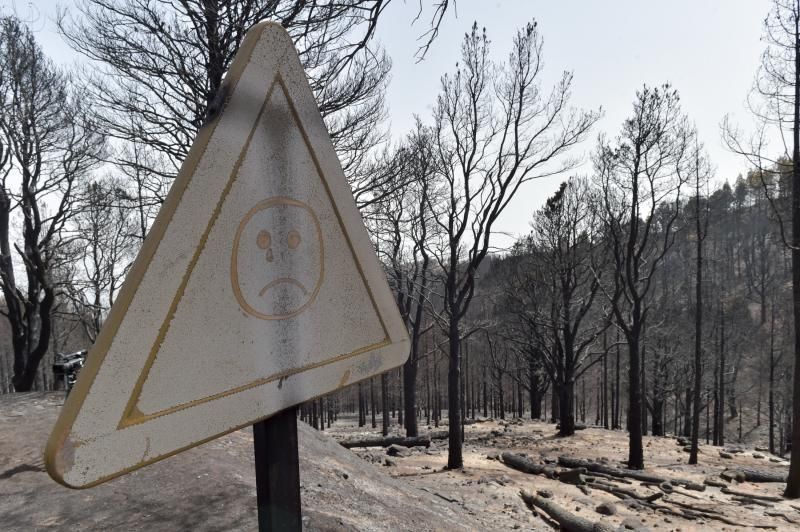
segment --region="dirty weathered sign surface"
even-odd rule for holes
[[[53,478],[69,487],[88,487],[245,426],[291,406],[402,364],[409,353],[406,331],[351,194],[291,40],[281,27],[266,22],[250,30],[227,76],[216,116],[202,128],[124,285],[45,449],[47,469]]]

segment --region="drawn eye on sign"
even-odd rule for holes
[[[301,201],[284,197],[274,197],[260,201],[247,212],[240,222],[234,237],[231,256],[231,281],[233,292],[241,308],[250,315],[265,320],[279,320],[291,318],[305,311],[315,300],[324,279],[324,247],[320,222],[311,207]]]

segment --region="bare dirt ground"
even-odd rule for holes
[[[257,530],[255,488],[251,430],[239,431],[94,488],[77,491],[64,488],[50,479],[43,467],[42,450],[63,401],[63,393],[0,395],[0,531],[192,531]],[[387,470],[361,460],[326,436],[299,422],[303,523],[306,530],[481,530],[482,524],[440,497],[388,475]]]
[[[544,517],[535,517],[518,495],[521,489],[534,493],[543,490],[551,492],[553,501],[565,509],[586,519],[626,529],[678,531],[735,530],[752,530],[754,525],[774,526],[775,530],[800,530],[800,501],[764,502],[760,504],[738,502],[718,487],[706,486],[703,492],[679,489],[659,499],[659,504],[681,511],[683,504],[712,510],[742,526],[735,526],[710,519],[688,519],[656,512],[606,492],[592,489],[587,497],[578,487],[537,475],[526,474],[510,468],[494,457],[505,451],[524,454],[537,463],[553,462],[561,455],[605,462],[610,466],[623,468],[627,453],[627,433],[594,428],[578,431],[574,437],[558,438],[554,425],[526,420],[501,421],[488,420],[466,426],[463,470],[449,471],[445,469],[447,458],[446,440],[435,440],[430,449],[419,447],[411,449],[408,456],[388,457],[382,448],[352,449],[355,453],[415,487],[428,491],[449,502],[454,509],[480,521],[485,530],[552,530],[550,521]],[[700,466],[687,466],[688,455],[674,438],[644,437],[646,472],[665,477],[689,479],[702,484],[706,478],[722,481],[718,474],[727,468],[747,467],[761,470],[787,472],[789,462],[748,448],[729,459],[720,457],[720,447],[700,445]],[[328,432],[338,439],[356,439],[377,433],[371,429],[359,428],[353,419],[340,419]],[[729,486],[739,491],[760,495],[780,496],[785,483],[734,483]],[[658,486],[643,486],[637,481],[627,484],[609,480],[643,495],[659,492]],[[612,503],[617,511],[616,515],[604,516],[595,510],[602,503]]]
[[[627,449],[626,432],[591,428],[578,432],[574,438],[557,438],[554,425],[524,420],[487,420],[466,426],[465,469],[446,471],[446,440],[435,440],[430,448],[400,449],[400,456],[389,456],[384,448],[346,450],[334,441],[378,435],[377,430],[358,428],[354,419],[343,417],[323,434],[299,423],[303,517],[305,530],[553,530],[553,524],[542,512],[537,516],[524,504],[518,492],[551,492],[551,500],[573,514],[625,530],[751,530],[754,525],[771,526],[778,530],[800,530],[800,502],[780,501],[738,502],[718,487],[707,486],[703,492],[677,489],[657,502],[681,512],[682,504],[710,509],[741,526],[703,518],[692,520],[660,513],[594,488],[586,495],[577,486],[513,470],[495,457],[506,450],[543,464],[566,455],[604,462],[622,468]],[[256,530],[252,437],[249,430],[234,433],[90,490],[74,491],[55,484],[43,470],[41,451],[62,402],[61,393],[0,396],[0,531],[58,530]],[[749,467],[786,473],[786,461],[749,449],[728,459],[720,457],[718,447],[701,446],[701,466],[687,466],[688,455],[673,438],[645,438],[647,472],[665,477],[689,479],[701,484],[706,479],[720,480],[719,473],[729,467]],[[742,492],[779,497],[784,485],[780,483],[742,483],[730,486]],[[609,483],[632,489],[642,495],[658,493],[659,487],[608,479]],[[602,503],[612,503],[617,513],[603,516],[596,509]]]

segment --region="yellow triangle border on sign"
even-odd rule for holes
[[[386,290],[376,285],[376,268],[371,263],[367,272],[362,265],[362,257],[366,251],[364,242],[354,245],[347,228],[354,224],[354,215],[348,211],[343,216],[338,204],[342,197],[343,190],[332,191],[323,167],[330,164],[331,155],[326,153],[322,164],[281,74],[281,69],[288,54],[296,54],[284,30],[274,23],[264,22],[253,27],[245,37],[220,90],[222,97],[218,108],[209,122],[201,127],[162,207],[133,264],[82,371],[74,389],[66,401],[45,448],[45,465],[50,476],[67,487],[84,488],[93,486],[242,428],[276,413],[271,412],[261,417],[221,429],[213,434],[153,457],[147,452],[131,466],[116,468],[112,474],[96,476],[76,482],[65,480],[64,475],[71,469],[74,453],[80,446],[93,444],[94,437],[82,441],[71,432],[108,352],[149,266],[196,171],[220,120],[265,30],[282,33],[287,44],[275,56],[275,73],[250,131],[186,271],[181,277],[180,286],[159,329],[157,338],[135,383],[117,427],[118,431],[182,410],[287,378],[294,374],[332,364],[375,350],[392,346],[392,360],[396,360],[409,341],[404,326],[396,323],[401,316],[388,308]],[[148,414],[143,413],[136,407],[140,394],[203,248],[237,175],[261,116],[268,104],[276,86],[282,90],[333,210],[383,333],[383,340],[331,358],[261,378],[230,390]],[[339,387],[349,384],[353,376],[348,369],[337,383]],[[380,299],[373,292],[373,287],[378,287]]]
[[[212,400],[221,398],[307,370],[319,367],[355,356],[390,344],[388,331],[378,309],[368,282],[364,277],[362,270],[331,194],[323,171],[280,73],[276,72],[275,76],[260,107],[257,116],[224,187],[187,269],[183,276],[180,286],[170,305],[167,317],[163,321],[146,363],[138,379],[119,424],[118,429],[137,424]],[[338,223],[347,242],[360,276],[369,295],[371,303],[383,329],[384,339],[380,342],[315,363],[283,371],[251,382],[223,392],[175,406],[150,414],[140,412],[137,405],[142,389],[162,343],[166,335],[194,268],[201,255],[210,234],[232,187],[259,123],[276,87],[282,91],[288,103],[294,120],[314,163],[315,169],[325,188],[326,193],[336,214]]]

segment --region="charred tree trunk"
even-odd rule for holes
[[[574,382],[571,377],[567,377],[564,382],[558,386],[558,399],[560,416],[559,417],[559,436],[572,436],[575,432],[575,426],[574,405],[575,401],[574,392]]]
[[[431,394],[430,379],[431,381],[430,368],[430,359],[426,364],[426,376],[425,380],[426,392],[426,402],[425,406],[426,418],[426,425],[430,428],[431,420],[431,398],[432,398]]]
[[[720,344],[720,365],[718,405],[718,410],[717,417],[719,425],[718,430],[718,445],[725,446],[725,418],[724,414],[725,402],[725,374],[726,370],[725,321],[724,309],[720,303],[720,319],[721,323]]]
[[[795,16],[793,21],[794,25],[794,34],[793,112],[792,192],[792,233],[791,238],[792,278],[794,341],[794,364],[792,406],[792,453],[787,484],[784,495],[789,498],[800,498],[800,452],[796,452],[800,447],[800,37],[800,16]],[[800,11],[799,5],[796,10]]]
[[[687,437],[691,437],[692,433],[693,405],[693,387],[688,387],[685,392],[683,408],[683,426],[681,434]]]
[[[358,400],[359,422],[358,420],[359,427],[363,427],[366,423],[366,408],[364,402],[363,382],[359,382],[357,387],[358,395]]]
[[[652,401],[652,436],[665,436],[664,419],[664,399],[659,397],[654,397]]]
[[[696,217],[696,261],[695,284],[695,332],[693,384],[692,406],[691,445],[689,464],[697,464],[698,458],[700,411],[700,401],[702,378],[702,320],[703,300],[702,296],[703,240],[702,227],[700,218],[699,176],[698,174],[696,185],[695,211]],[[687,402],[689,397],[687,389]]]
[[[487,366],[485,363],[483,366],[482,389],[483,411],[483,417],[488,419],[488,387]]]
[[[646,435],[648,431],[647,400],[646,373],[645,363],[646,361],[646,349],[644,345],[641,345],[645,342],[640,342],[641,347],[640,348],[640,384],[641,390],[640,394],[641,400],[641,405],[640,409],[641,415],[641,431],[642,435]]]
[[[768,391],[768,416],[769,428],[768,432],[769,442],[769,452],[773,454],[775,453],[774,431],[775,427],[774,418],[774,412],[775,408],[774,401],[774,381],[775,359],[774,339],[775,311],[773,302],[770,328],[769,370]]]
[[[404,400],[403,385],[404,379],[403,375],[404,373],[402,365],[398,370],[398,383],[399,395],[400,395],[398,404],[397,415],[398,423],[400,426],[404,426]]]
[[[580,410],[580,414],[579,418],[585,425],[587,414],[586,383],[586,379],[584,375],[584,378],[580,379],[581,387],[580,385],[581,393]],[[578,417],[576,415],[576,420]]]
[[[620,339],[619,332],[617,332],[617,340],[615,364],[615,370],[614,399],[615,397],[612,425],[612,429],[620,429],[621,427],[620,412],[621,414],[620,401],[621,397],[620,392],[620,348],[619,341]]]
[[[382,414],[382,435],[387,436],[389,432],[390,421],[389,410],[389,398],[388,375],[385,371],[381,376],[381,392]],[[416,432],[414,435],[408,434],[406,436],[417,436]]]
[[[603,425],[607,430],[610,426],[609,421],[608,388],[609,384],[608,379],[608,367],[607,360],[608,356],[606,342],[606,336],[604,332],[604,347],[603,362],[602,385],[602,397]]]
[[[757,394],[756,417],[756,427],[760,427],[761,423],[762,397],[763,393],[762,388],[763,375],[759,366],[758,384],[757,387]]]
[[[476,402],[477,404],[475,389],[475,375],[473,371],[473,375],[470,379],[470,393],[471,415],[471,419],[476,420]]]
[[[377,428],[376,411],[375,399],[374,378],[370,378],[369,383],[370,402],[371,416],[371,426],[373,429]]]
[[[533,361],[530,361],[529,366],[529,393],[531,416],[531,420],[536,420],[541,418],[541,393],[539,388],[540,384],[540,380],[539,375],[536,371]]]
[[[706,391],[705,402],[705,443],[708,445],[710,442],[710,404],[711,392],[707,387]]]
[[[629,358],[629,421],[629,448],[628,467],[632,469],[644,469],[642,437],[642,421],[641,417],[642,405],[641,385],[639,381],[640,375],[640,356],[639,347],[641,328],[641,316],[638,302],[633,305],[633,325],[628,336]]]
[[[466,412],[467,407],[466,402],[466,382],[468,370],[468,350],[467,343],[465,342],[462,349],[461,364],[462,362],[461,373],[460,405],[461,437],[462,444],[465,440]]]
[[[418,435],[417,405],[416,402],[416,387],[418,364],[418,355],[412,353],[405,365],[403,369],[403,386],[404,408],[405,414],[404,419],[406,436],[413,437]]]
[[[742,443],[742,416],[738,416],[738,440],[736,440],[740,443]],[[739,409],[741,409],[741,404],[740,402]]]
[[[595,425],[600,426],[602,425],[602,419],[603,421],[602,412],[603,403],[602,400],[602,388],[603,384],[602,379],[602,373],[599,373],[597,376],[595,398],[596,405],[595,421]]]
[[[433,356],[434,375],[433,378],[434,387],[433,394],[434,394],[433,401],[433,410],[434,426],[438,428],[441,417],[441,400],[439,388],[439,382],[438,359],[436,351],[434,351]],[[434,346],[436,346],[436,342],[434,337]]]
[[[713,407],[712,440],[713,445],[718,445],[719,432],[718,407],[718,393],[719,371],[719,360],[718,357],[715,361],[714,372],[713,395]]]
[[[560,413],[559,396],[557,386],[553,383],[551,395],[551,422],[555,423],[560,417]]]
[[[449,428],[448,469],[457,469],[463,467],[462,444],[461,437],[460,386],[461,382],[460,375],[460,350],[459,321],[457,317],[459,310],[455,303],[451,301],[450,308],[449,346],[448,383],[448,414]],[[450,286],[449,293],[452,298],[455,291],[455,286]]]
[[[496,397],[498,412],[497,414],[500,419],[505,419],[505,403],[504,396],[503,379],[503,375],[500,369],[497,369],[495,383],[496,381]]]

